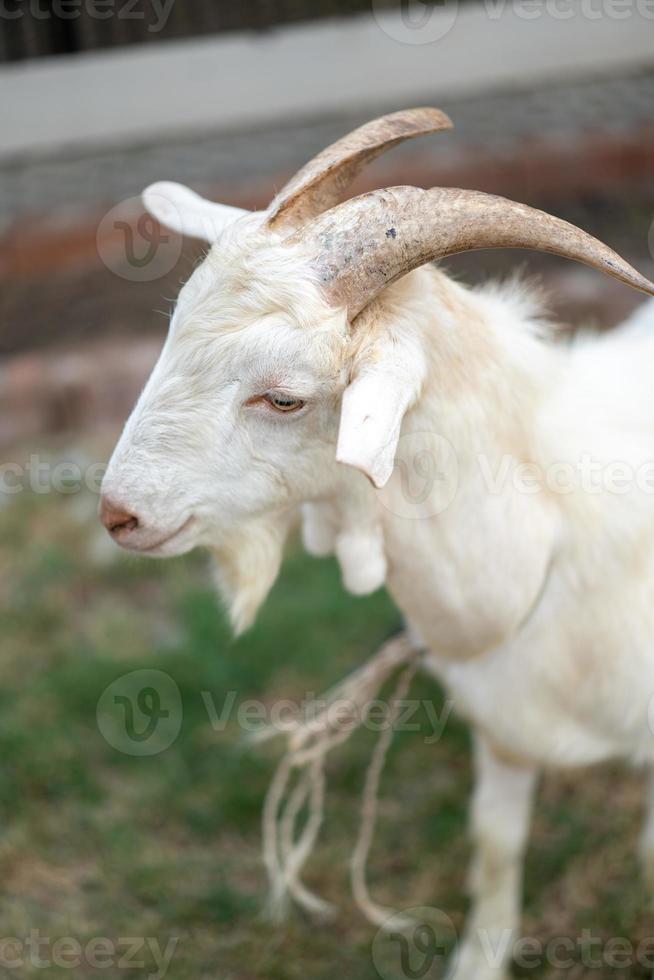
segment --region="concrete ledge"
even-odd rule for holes
[[[374,11],[372,15],[291,27],[261,35],[237,35],[122,49],[113,52],[21,63],[0,68],[0,160],[32,154],[155,139],[163,134],[200,132],[320,113],[336,113],[369,105],[403,106],[428,92],[439,98],[594,73],[627,69],[653,62],[654,1],[643,0],[486,0],[482,3],[433,9],[422,22],[410,23],[402,12]]]

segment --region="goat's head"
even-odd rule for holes
[[[349,182],[365,163],[400,140],[450,127],[448,118],[436,109],[417,109],[373,121],[319,154],[280,192],[267,211],[251,214],[204,200],[179,184],[157,183],[144,193],[145,206],[165,225],[212,243],[210,250],[181,291],[163,352],[113,455],[103,486],[102,519],[118,543],[152,557],[180,554],[201,543],[214,548],[222,562],[234,620],[244,626],[275,577],[289,516],[300,501],[320,498],[336,486],[339,461],[362,471],[378,488],[390,477],[403,414],[418,396],[424,372],[422,351],[407,337],[360,329],[380,292],[405,273],[437,257],[472,248],[515,246],[553,251],[590,264],[636,287],[654,293],[654,287],[600,242],[556,218],[490,195],[449,189],[390,188],[338,204]],[[244,607],[233,611],[253,575],[258,581]]]

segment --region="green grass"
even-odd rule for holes
[[[51,940],[71,936],[83,945],[95,937],[149,937],[164,946],[174,936],[178,941],[168,975],[175,980],[321,980],[341,975],[353,980],[378,977],[370,951],[375,931],[356,912],[348,892],[347,859],[356,832],[362,775],[373,742],[363,731],[330,759],[326,824],[306,877],[310,885],[341,907],[336,921],[318,925],[296,911],[281,929],[261,917],[265,880],[260,858],[260,807],[280,749],[273,744],[257,751],[247,744],[234,715],[246,700],[302,699],[309,692],[320,693],[365,659],[399,623],[399,615],[383,592],[359,601],[344,593],[333,561],[312,561],[293,548],[282,574],[255,627],[234,643],[209,585],[206,562],[200,554],[161,564],[122,557],[103,559],[93,516],[71,498],[26,496],[0,511],[0,597],[3,607],[0,665],[0,936],[26,936],[32,928]],[[636,940],[648,934],[646,899],[632,852],[637,832],[639,777],[604,768],[594,773],[546,779],[527,863],[525,930],[532,936],[577,935],[583,927]],[[402,907],[425,905],[444,909],[460,929],[465,912],[465,813],[470,786],[469,739],[465,725],[451,717],[439,742],[427,745],[421,733],[400,733],[389,754],[369,880],[376,899]],[[101,736],[95,710],[105,688],[130,671],[162,670],[179,689],[184,719],[175,741],[160,754],[138,757],[118,751]],[[73,969],[51,967],[46,976],[123,976],[122,970],[97,970],[87,962]],[[228,697],[235,698],[230,719],[222,731],[212,727],[206,699],[219,711]],[[430,679],[419,678],[413,694],[442,706],[444,695]],[[154,974],[154,959],[146,950],[143,966],[126,975]],[[27,962],[18,976],[44,976],[44,970]],[[607,969],[593,976],[646,976]],[[559,976],[555,971],[521,971],[520,976]]]

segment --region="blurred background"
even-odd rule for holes
[[[651,279],[654,271],[654,4],[646,0],[468,0],[459,4],[374,0],[3,0],[0,4],[0,606],[0,976],[54,976],[137,975],[216,980],[331,978],[337,970],[352,980],[403,975],[373,962],[371,929],[352,908],[346,880],[346,858],[357,826],[359,789],[372,742],[365,732],[331,762],[326,833],[310,866],[308,882],[341,905],[340,918],[320,928],[296,913],[282,929],[260,919],[265,883],[259,856],[259,812],[277,752],[248,748],[236,718],[238,704],[318,693],[365,659],[400,620],[384,593],[359,601],[344,595],[332,563],[310,561],[295,547],[257,625],[238,643],[230,639],[201,554],[159,564],[120,555],[96,523],[100,469],[162,344],[173,298],[203,252],[198,245],[159,228],[141,212],[138,195],[149,182],[171,178],[226,203],[259,208],[314,152],[374,115],[413,105],[438,105],[451,115],[456,130],[399,147],[367,169],[355,190],[396,183],[461,186],[503,194],[569,219],[609,243]],[[546,779],[528,859],[525,934],[545,941],[553,936],[646,939],[652,928],[634,857],[642,792],[639,776],[608,768]],[[439,907],[460,927],[465,909],[465,812],[470,780],[467,730],[452,717],[435,744],[402,732],[391,749],[371,874],[373,893],[386,904]],[[554,316],[572,328],[613,326],[639,303],[639,296],[605,277],[552,256],[499,251],[455,257],[447,268],[468,283],[521,268],[543,281]],[[180,696],[173,742],[150,754],[137,754],[103,729],[95,709],[109,686],[139,669],[169,678]],[[572,967],[541,963],[517,975],[545,977],[646,977],[645,967],[589,963],[577,952]],[[8,938],[34,933],[44,939],[40,952],[23,946],[20,969]],[[142,939],[132,967],[118,961],[127,936]],[[443,708],[444,694],[424,678],[415,691]]]

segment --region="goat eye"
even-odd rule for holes
[[[299,410],[306,404],[303,400],[280,394],[270,393],[264,397],[274,409],[278,411],[287,413]]]

